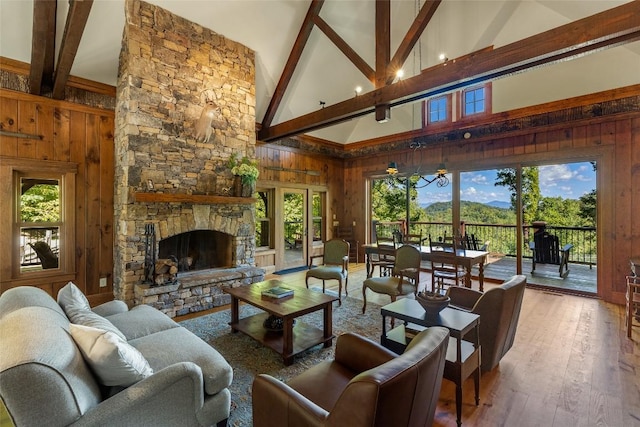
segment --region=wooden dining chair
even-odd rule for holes
[[[433,241],[429,235],[429,240],[431,256],[432,288],[432,292],[444,293],[444,286],[449,285],[460,286],[464,284],[466,272],[463,266],[458,263],[456,252],[460,250],[456,243],[456,238],[449,242],[445,242]]]
[[[420,233],[407,233],[402,236],[403,238],[403,244],[408,244],[413,245],[419,247],[422,245],[422,234]]]

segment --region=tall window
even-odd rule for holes
[[[265,190],[257,190],[256,215],[256,229],[255,231],[256,247],[270,248],[272,240],[271,226],[272,222],[273,198],[273,192]]]
[[[312,236],[314,242],[319,241],[325,241],[325,208],[324,210],[325,202],[325,193],[313,192],[312,197]]]
[[[60,186],[61,179],[57,177],[53,178],[29,174],[25,176],[19,176],[18,218],[18,224],[20,247],[20,271],[25,272],[46,269],[59,269],[59,261],[62,229],[64,225],[61,212],[62,200]]]
[[[486,111],[485,104],[485,87],[485,86],[468,89],[463,92],[463,106],[464,116],[467,116],[475,114],[483,113]]]
[[[2,280],[16,279],[42,275],[52,276],[69,274],[75,271],[75,183],[76,165],[71,163],[30,160],[13,159],[4,161],[0,170],[0,181],[8,184],[0,188],[0,199],[1,211],[8,215],[0,224],[0,245],[5,251],[0,269]]]

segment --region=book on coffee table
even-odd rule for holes
[[[262,295],[271,298],[282,298],[293,295],[294,293],[293,289],[281,286],[277,286],[272,288],[266,289],[262,291]]]

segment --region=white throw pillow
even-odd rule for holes
[[[78,309],[74,306],[68,306],[68,310],[66,312],[67,316],[72,324],[86,326],[114,333],[121,339],[126,342],[127,340],[124,334],[114,325],[107,319],[97,314],[90,310]]]
[[[70,324],[70,333],[82,353],[84,358],[104,385],[109,386],[120,386],[127,387],[153,374],[153,371],[145,357],[135,348],[112,332],[82,325]]]

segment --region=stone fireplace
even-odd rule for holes
[[[225,286],[239,286],[262,280],[265,272],[255,266],[255,209],[251,199],[230,197],[233,178],[226,165],[232,153],[255,158],[255,78],[254,53],[246,47],[156,6],[137,0],[127,0],[116,102],[115,165],[115,186],[116,238],[114,256],[114,295],[130,305],[150,304],[172,316],[225,304],[229,300],[222,290]],[[176,283],[158,286],[145,283],[147,260],[145,231],[151,226],[156,233],[153,248],[157,256],[174,256],[185,264],[191,258],[191,267],[178,272]],[[206,138],[197,138],[195,126],[206,107],[211,121]]]
[[[164,259],[173,258],[177,263],[178,271],[182,272],[202,270],[232,266],[232,236],[226,233],[213,230],[194,230],[178,234],[164,239],[159,242],[158,259]]]

